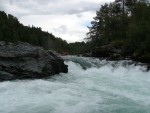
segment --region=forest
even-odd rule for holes
[[[0,40],[8,42],[12,42],[21,41],[31,43],[31,44],[44,47],[45,49],[49,49],[54,50],[60,53],[75,54],[95,53],[94,57],[102,57],[98,55],[103,53],[103,57],[107,57],[111,54],[115,53],[120,56],[124,57],[128,57],[136,59],[143,60],[143,58],[145,62],[150,62],[150,7],[150,3],[146,0],[115,0],[115,2],[108,3],[101,5],[98,11],[96,11],[96,15],[91,22],[91,26],[88,27],[89,29],[87,36],[83,42],[68,43],[60,38],[56,37],[52,34],[44,31],[39,27],[29,26],[25,26],[19,22],[17,18],[13,16],[2,11],[0,13]]]
[[[95,19],[91,22],[92,26],[90,28],[89,26],[89,31],[87,34],[87,38],[89,42],[93,44],[92,48],[96,51],[100,51],[103,47],[104,50],[110,48],[114,48],[119,50],[121,55],[125,57],[129,56],[136,59],[143,60],[145,61],[143,62],[150,62],[150,5],[148,1],[146,0],[138,0],[140,1],[134,0],[116,0],[116,1],[109,4],[102,5],[98,11],[96,13],[96,17],[92,18]]]
[[[10,14],[6,14],[4,11],[0,11],[0,41],[11,42],[15,43],[16,42],[18,41],[27,42],[33,45],[40,46],[41,46],[45,49],[49,49],[54,50],[59,52],[64,51],[68,51],[68,45],[66,41],[61,39],[61,38],[56,37],[52,34],[44,31],[42,31],[42,28],[33,26],[25,26],[19,22],[17,18]]]

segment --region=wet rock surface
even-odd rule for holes
[[[19,42],[15,44],[14,43],[10,43],[0,42],[0,81],[8,80],[23,79],[33,79],[47,77],[55,74],[59,74],[61,72],[66,73],[68,72],[68,68],[66,64],[65,66],[63,59],[55,55],[55,53],[51,51],[44,50],[43,48],[35,46],[33,46],[27,43]]]

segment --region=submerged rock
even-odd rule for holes
[[[61,72],[66,73],[68,72],[68,66],[64,64],[64,63],[63,59],[55,55],[54,52],[48,51],[43,49],[43,48],[35,46],[33,46],[27,43],[19,42],[15,44],[14,43],[10,43],[0,42],[0,81],[6,80],[25,79],[32,78],[30,79],[41,78],[46,77],[51,75],[58,74]]]

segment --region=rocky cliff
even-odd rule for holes
[[[0,42],[0,81],[8,80],[23,79],[30,79],[41,78],[49,76],[60,73],[61,72],[66,73],[68,72],[68,68],[66,64],[65,66],[63,59],[55,55],[53,52],[45,50],[43,48],[35,46],[33,46],[27,43],[19,42],[15,44],[14,43],[10,43]]]

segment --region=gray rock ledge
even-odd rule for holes
[[[45,50],[43,48],[35,46],[29,45],[31,44],[20,42],[15,43],[17,44],[11,43],[0,42],[0,81],[10,80],[21,79],[31,79],[42,78],[50,76],[55,74],[59,74],[60,72],[67,73],[68,71],[68,66],[64,64],[64,60],[61,58],[55,55],[54,52]]]

